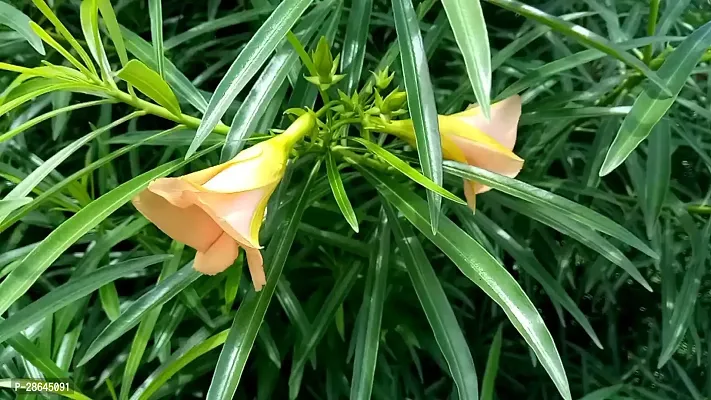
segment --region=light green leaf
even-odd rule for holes
[[[373,0],[361,0],[352,3],[351,10],[349,14],[341,56],[341,73],[346,75],[343,82],[344,92],[350,96],[358,88],[358,84],[360,80],[366,52],[366,45],[371,18],[371,14],[373,6]]]
[[[80,44],[58,18],[44,0],[31,0],[34,4],[42,13],[54,26],[57,31],[71,46],[79,55],[83,61],[85,66],[84,68],[88,67],[91,75],[96,76],[96,70],[89,56]],[[66,57],[65,53],[62,54]]]
[[[151,38],[154,51],[154,59],[156,62],[158,74],[161,79],[164,77],[164,53],[163,30],[162,0],[149,0],[149,12],[151,23]]]
[[[81,28],[90,51],[94,59],[98,64],[104,81],[113,87],[116,88],[111,71],[111,67],[104,49],[99,30],[98,0],[82,0],[80,8],[80,16]]]
[[[126,182],[92,202],[52,231],[43,241],[26,256],[17,268],[0,283],[0,291],[4,294],[0,299],[0,314],[4,313],[7,309],[29,289],[42,274],[63,252],[117,209],[127,202],[153,180],[167,175],[188,163],[191,159],[183,161],[174,161],[148,171]],[[196,157],[214,150],[215,146],[199,152]]]
[[[69,282],[53,290],[41,298],[26,306],[0,323],[0,343],[21,332],[28,327],[43,320],[57,311],[79,299],[89,295],[103,286],[118,279],[125,277],[166,259],[165,255],[138,258],[107,266],[97,270],[78,279]]]
[[[363,315],[356,320],[355,335],[355,353],[351,383],[350,394],[350,400],[367,400],[371,399],[381,336],[381,325],[387,286],[387,278],[390,261],[389,257],[392,250],[390,241],[391,235],[389,224],[386,214],[381,211],[380,216],[380,222],[374,234],[364,292],[359,315]]]
[[[357,233],[359,230],[357,218],[349,200],[334,158],[332,154],[329,151],[326,155],[326,159],[327,175],[331,189],[337,204],[342,214],[353,230]]]
[[[500,325],[496,332],[496,333],[490,346],[484,377],[482,382],[482,386],[480,398],[482,400],[494,400],[494,385],[496,377],[498,373],[501,350],[503,325]]]
[[[454,162],[446,161],[445,166],[446,171],[469,180],[474,180],[518,198],[544,207],[591,228],[610,235],[656,259],[659,257],[650,247],[622,226],[609,218],[590,209],[565,198],[515,179],[506,177],[477,167]]]
[[[11,5],[1,0],[0,5],[0,25],[5,25],[22,35],[33,48],[39,53],[44,56],[46,54],[41,40],[29,26],[31,21],[29,17]]]
[[[312,0],[284,0],[275,10],[247,44],[222,78],[210,100],[204,117],[186,154],[186,158],[192,155],[220,121],[232,102],[257,72],[305,10],[311,4]]]
[[[465,276],[480,287],[491,299],[501,306],[509,319],[530,346],[552,379],[562,397],[567,400],[572,399],[564,368],[552,337],[536,308],[522,289],[506,270],[477,242],[469,236],[445,216],[440,216],[442,226],[437,234],[433,234],[425,202],[415,194],[388,178],[376,175],[360,167],[360,172],[371,182],[385,199],[392,204],[423,234],[450,258]]]
[[[392,0],[392,5],[401,58],[404,84],[407,94],[408,110],[413,122],[419,159],[425,177],[432,181],[438,186],[442,186],[443,179],[442,168],[442,153],[436,105],[426,57],[417,16],[410,0]],[[437,231],[438,221],[441,205],[441,197],[435,191],[429,190],[427,194],[433,232]]]
[[[660,91],[658,87],[649,85],[640,93],[635,101],[631,111],[624,120],[615,139],[609,149],[599,174],[604,177],[620,165],[635,148],[648,136],[652,129],[668,110],[675,101],[691,72],[703,54],[711,45],[711,22],[708,22],[690,35],[670,54],[666,58],[664,63],[657,72],[671,92],[671,94],[666,94]]]
[[[178,95],[202,113],[206,111],[208,105],[207,102],[201,93],[181,71],[167,59],[164,59],[164,67],[165,79],[174,89]],[[153,69],[157,69],[157,64],[154,59],[154,51],[152,46],[138,35],[122,26],[121,30],[126,41],[126,45],[129,52],[139,59],[145,64]]]
[[[571,37],[584,45],[601,51],[615,58],[636,69],[656,85],[658,89],[668,94],[672,93],[666,86],[666,82],[644,64],[641,60],[621,49],[618,45],[599,35],[581,26],[546,13],[536,8],[515,0],[485,0],[488,2],[521,15],[548,26],[555,31]]]
[[[123,335],[131,329],[140,323],[144,316],[156,307],[161,306],[181,292],[201,276],[199,272],[193,269],[192,261],[167,278],[130,305],[118,318],[103,329],[99,334],[91,343],[82,358],[77,365],[79,366],[83,365],[94,357],[104,348]]]
[[[179,118],[181,117],[181,112],[178,100],[168,84],[162,79],[160,75],[140,61],[133,59],[128,62],[122,70],[118,71],[117,76],[131,84],[137,89]]]
[[[283,221],[279,229],[280,235],[274,237],[269,243],[265,257],[265,264],[268,268],[265,285],[259,293],[255,292],[251,289],[241,304],[236,314],[226,342],[220,354],[206,398],[208,400],[231,400],[236,390],[270,302],[284,267],[288,254],[297,232],[297,228],[307,204],[309,190],[320,168],[320,162],[317,162],[303,186],[297,191],[295,201],[290,208],[288,215]]]
[[[486,118],[490,117],[491,67],[491,59],[488,35],[485,21],[479,0],[441,0],[450,23],[456,41],[464,59],[467,71],[477,102]]]
[[[103,133],[111,128],[144,114],[141,112],[135,112],[125,117],[121,118],[106,126],[98,129],[90,133],[66,146],[51,157],[13,188],[5,197],[6,200],[19,198],[23,198],[28,194],[60,164],[81,147]],[[9,215],[9,210],[6,214],[0,210],[0,223]]]
[[[467,203],[455,195],[435,183],[422,174],[418,171],[396,156],[374,143],[360,138],[349,138],[363,145],[369,151],[379,157],[413,181],[417,183],[431,191],[438,193],[439,195],[459,204],[466,205]]]
[[[418,299],[421,305],[439,348],[446,362],[456,386],[460,400],[478,400],[478,391],[477,376],[471,353],[465,337],[439,280],[421,244],[408,224],[398,218],[391,204],[384,203],[383,207],[387,213],[389,222],[409,276]],[[427,229],[426,235],[432,234],[431,229]],[[425,207],[424,201],[420,200],[422,206]],[[383,197],[389,200],[387,196],[382,193]],[[393,203],[398,209],[399,205]]]

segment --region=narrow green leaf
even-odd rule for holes
[[[100,12],[118,56],[122,66],[125,66],[128,62],[128,56],[121,32],[119,23],[118,22],[113,8],[111,4],[111,0],[96,0]]]
[[[703,277],[706,271],[706,261],[708,257],[709,249],[708,244],[711,239],[711,218],[707,221],[703,230],[699,230],[692,218],[676,198],[672,198],[677,212],[677,217],[690,239],[692,251],[692,255],[681,286],[673,303],[673,309],[668,328],[668,335],[662,338],[662,347],[657,365],[659,369],[668,362],[680,346],[689,326],[699,294]]]
[[[383,207],[387,212],[389,223],[399,249],[412,284],[440,350],[454,381],[461,400],[478,400],[478,392],[477,375],[470,350],[460,326],[438,278],[434,271],[422,246],[409,225],[399,219],[391,205],[384,202]],[[433,234],[429,228],[426,235]],[[385,199],[390,200],[387,196],[381,193]]]
[[[266,284],[258,294],[251,289],[241,304],[236,314],[226,342],[219,357],[206,398],[208,400],[231,400],[237,388],[260,327],[284,267],[286,259],[296,234],[297,228],[307,204],[309,189],[320,168],[321,163],[317,162],[306,181],[298,191],[290,212],[283,222],[278,230],[281,234],[273,238],[268,245],[264,265],[268,266]]]
[[[647,154],[645,193],[644,197],[645,205],[643,209],[645,216],[645,223],[648,237],[652,237],[657,221],[662,209],[668,191],[670,186],[671,170],[671,130],[669,122],[665,120],[661,120],[653,129],[650,136]]]
[[[5,199],[7,200],[19,198],[23,198],[28,194],[61,163],[81,147],[106,131],[125,122],[144,114],[141,112],[135,112],[128,115],[90,133],[66,146],[51,157],[18,184],[6,195]],[[0,209],[0,223],[4,220],[10,212],[4,213]]]
[[[483,14],[479,0],[441,0],[451,26],[456,41],[464,59],[469,79],[478,103],[484,115],[488,120],[490,114],[491,73],[492,73],[488,34]]]
[[[352,3],[348,19],[343,46],[341,61],[341,73],[346,75],[343,85],[345,94],[351,95],[358,87],[362,73],[363,63],[365,58],[366,46],[371,18],[371,14],[373,6],[373,0],[361,0]]]
[[[191,362],[212,350],[224,344],[228,336],[229,330],[225,330],[206,339],[192,341],[188,343],[188,346],[177,352],[169,361],[164,363],[155,371],[151,374],[131,398],[131,400],[147,400],[153,398],[155,393],[159,389],[175,375]]]
[[[500,7],[509,10],[540,23],[548,26],[555,31],[571,37],[584,45],[601,51],[615,58],[636,69],[652,82],[663,92],[671,96],[671,90],[666,87],[667,83],[645,65],[641,60],[621,49],[618,45],[599,35],[581,26],[546,13],[541,10],[515,0],[485,0]]]
[[[8,112],[25,103],[47,93],[59,91],[69,91],[91,93],[98,93],[99,92],[95,86],[83,83],[75,82],[71,82],[49,79],[36,78],[29,81],[25,82],[26,86],[22,85],[9,94],[18,96],[10,98],[4,98],[5,101],[0,104],[0,116],[4,115]]]
[[[466,205],[466,202],[429,179],[418,171],[396,156],[374,143],[360,138],[349,138],[363,145],[369,151],[379,157],[413,181],[424,187],[430,191],[435,192],[443,197],[459,204]]]
[[[233,101],[261,67],[287,33],[313,0],[286,0],[280,4],[250,40],[222,78],[210,100],[204,117],[186,154],[186,158],[191,156],[199,147],[219,122]]]
[[[566,292],[560,283],[551,275],[530,250],[482,213],[471,214],[468,210],[456,209],[456,213],[460,219],[466,219],[468,214],[484,232],[513,257],[521,268],[535,279],[541,285],[552,301],[558,303],[570,313],[586,332],[597,346],[602,349],[603,347],[593,328],[585,315],[579,308],[576,303]]]
[[[39,37],[30,27],[30,18],[19,10],[11,5],[4,2],[0,2],[0,24],[7,26],[17,32],[39,53],[44,56],[46,54],[44,48],[42,41]]]
[[[192,261],[167,278],[130,305],[118,318],[101,331],[101,333],[92,341],[84,355],[77,365],[79,366],[83,365],[90,360],[104,348],[123,335],[128,331],[140,323],[141,319],[149,312],[156,307],[161,306],[174,297],[200,277],[202,275],[192,268]]]
[[[133,339],[122,378],[119,399],[122,400],[128,399],[129,392],[135,375],[139,368],[145,351],[154,329],[162,310],[162,306],[156,306],[143,317],[140,323]],[[177,271],[180,263],[184,247],[182,243],[176,241],[172,241],[169,253],[171,257],[165,259],[158,279],[158,283],[162,282]]]
[[[331,189],[337,204],[342,214],[353,230],[357,233],[359,230],[357,218],[349,200],[334,158],[330,152],[327,152],[326,159],[327,175]]]
[[[610,399],[622,389],[625,385],[619,384],[599,389],[587,394],[579,400],[606,400]]]
[[[117,150],[105,156],[78,170],[50,188],[45,190],[29,204],[24,207],[18,212],[14,214],[4,221],[0,226],[0,233],[13,224],[54,196],[70,186],[74,182],[91,172],[106,164],[120,156],[140,146],[170,134],[184,128],[179,126],[160,132],[151,135],[141,140],[135,141],[130,145]]]
[[[15,210],[31,202],[33,198],[27,197],[18,197],[14,198],[7,198],[0,200],[0,216],[4,216],[8,215]]]
[[[660,258],[651,248],[622,226],[609,218],[590,209],[565,198],[515,179],[506,177],[480,168],[449,161],[445,161],[445,171],[467,179],[474,180],[513,196],[559,213],[586,226],[607,234],[635,248],[656,259]]]
[[[450,258],[465,276],[480,287],[490,298],[502,307],[509,319],[530,346],[550,376],[564,399],[568,400],[572,399],[563,365],[553,340],[536,308],[518,284],[500,264],[473,239],[446,217],[440,216],[443,226],[437,234],[433,233],[424,201],[415,194],[388,178],[374,175],[369,171],[359,167],[361,172],[387,201],[391,203],[422,233]]]
[[[361,268],[361,263],[357,262],[355,263],[350,263],[332,285],[333,287],[324,301],[318,313],[311,326],[311,331],[307,334],[302,342],[296,346],[289,381],[289,398],[293,400],[297,399],[300,390],[302,378],[307,359],[321,341],[326,332],[327,328],[335,318],[337,311],[343,303],[358,278]]]
[[[622,252],[588,226],[584,224],[557,213],[553,210],[545,208],[535,203],[525,203],[493,193],[489,196],[503,205],[516,211],[528,216],[565,234],[596,251],[603,256],[626,271],[630,276],[638,282],[646,289],[651,292],[652,290],[649,284],[636,267]]]
[[[551,76],[566,71],[587,63],[604,57],[607,54],[597,49],[588,49],[551,62],[541,66],[533,70],[517,81],[507,87],[497,97],[497,99],[503,99],[532,87],[539,85],[546,81]],[[653,43],[668,41],[672,42],[684,40],[684,37],[653,37],[639,38],[617,44],[621,49],[625,50],[637,48]]]
[[[158,74],[161,79],[164,77],[164,54],[163,31],[162,0],[149,0],[149,13],[151,24],[151,38],[154,51],[154,59],[156,62]]]
[[[118,297],[118,293],[114,284],[110,283],[99,288],[99,297],[102,308],[110,321],[115,321],[120,314],[120,300]]]
[[[687,10],[691,0],[678,0],[672,1],[664,2],[665,8],[656,30],[657,35],[665,35],[675,23],[681,22],[679,18],[685,10]]]
[[[179,118],[181,117],[181,110],[177,98],[168,84],[162,79],[160,75],[140,61],[132,58],[117,74],[118,77],[133,85],[140,91]]]
[[[355,343],[355,354],[349,399],[354,400],[366,400],[371,399],[381,335],[381,325],[387,286],[387,278],[390,261],[389,257],[391,251],[389,222],[385,213],[381,212],[379,225],[374,236],[372,249],[370,253],[370,260],[360,312],[363,316],[357,320]]]
[[[109,283],[132,274],[166,259],[165,255],[138,258],[107,266],[99,269],[78,279],[69,282],[53,290],[41,298],[26,306],[0,323],[0,343],[21,332],[30,326],[41,321],[52,314],[75,301],[89,295],[103,286]]]
[[[260,120],[274,100],[274,96],[282,86],[288,75],[298,64],[298,55],[288,43],[283,43],[272,58],[254,85],[234,116],[228,133],[224,141],[224,145],[221,155],[221,161],[225,162],[235,157],[245,144],[245,140],[254,132]],[[308,41],[318,26],[308,22],[306,17],[296,27],[299,40]],[[322,22],[331,6],[331,2],[323,2],[306,16],[316,16]],[[329,19],[336,17],[336,12]]]
[[[34,4],[42,13],[54,26],[58,33],[62,35],[64,38],[78,54],[90,72],[91,75],[96,76],[96,70],[89,56],[84,49],[54,13],[44,0],[31,0]]]
[[[498,373],[501,350],[503,325],[500,325],[496,332],[496,333],[490,347],[484,377],[482,383],[480,399],[483,400],[494,400],[494,385],[496,377]]]
[[[417,147],[420,163],[425,177],[432,181],[438,186],[442,186],[443,179],[442,170],[442,153],[436,105],[427,62],[417,16],[410,0],[392,0],[392,5],[400,52],[405,87],[407,94],[408,109],[414,125]],[[441,197],[435,191],[428,191],[427,195],[432,223],[431,229],[436,233],[441,205]]]
[[[223,17],[203,22],[164,41],[164,49],[168,51],[192,39],[204,34],[213,32],[220,29],[247,22],[259,20],[265,14],[269,13],[275,9],[271,6],[267,6],[241,11],[239,11]]]
[[[164,78],[181,98],[203,113],[207,110],[208,103],[201,93],[185,75],[169,60],[164,58]],[[152,45],[133,32],[121,26],[121,30],[126,42],[127,50],[149,67],[153,69],[157,69],[157,64],[154,58],[155,53]]]
[[[0,283],[0,292],[4,293],[0,299],[0,314],[4,313],[9,307],[27,291],[42,274],[57,258],[77,240],[96,226],[117,209],[127,202],[153,180],[165,176],[193,160],[189,159],[185,161],[174,161],[148,171],[126,182],[92,202],[52,231],[42,242],[27,255],[14,271]],[[196,154],[196,158],[215,149],[211,147]]]
[[[670,54],[666,58],[664,63],[657,72],[671,92],[671,94],[662,93],[657,86],[647,85],[636,99],[631,111],[624,120],[615,139],[609,149],[600,172],[600,176],[607,175],[620,165],[627,157],[649,134],[675,101],[679,93],[684,86],[687,79],[703,54],[711,45],[711,22],[708,22],[690,35]]]
[[[54,118],[52,132],[53,140],[55,140],[62,131],[66,124],[66,120],[62,121],[59,117],[66,113],[79,109],[105,104],[113,103],[113,100],[104,99],[102,100],[97,100],[60,107],[31,119],[19,125],[0,135],[0,142],[3,142],[50,118]],[[71,92],[56,92],[51,95],[61,95],[62,101],[69,101],[71,98]]]
[[[99,30],[98,0],[82,0],[80,8],[80,16],[81,28],[88,46],[91,54],[99,66],[102,75],[103,81],[115,88],[116,86],[111,71],[111,67],[104,49]]]

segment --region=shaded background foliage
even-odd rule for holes
[[[580,64],[566,63],[553,75],[535,76],[553,62],[586,49],[576,39],[489,3],[482,3],[493,58],[492,99],[522,78],[531,77],[527,86],[513,90],[523,96],[524,108],[516,151],[527,161],[518,179],[573,200],[623,225],[661,255],[658,261],[611,238],[606,249],[594,251],[566,232],[567,217],[552,228],[535,220],[529,203],[496,191],[480,196],[475,217],[446,202],[442,210],[505,265],[540,311],[563,361],[574,399],[702,399],[711,397],[711,285],[708,268],[711,89],[708,79],[710,52],[688,77],[677,102],[648,138],[612,173],[600,179],[597,174],[614,137],[644,83],[633,69],[608,55]],[[339,211],[322,168],[308,193],[308,203],[277,290],[241,379],[235,398],[342,398],[350,395],[360,311],[370,300],[369,259],[382,235],[379,193],[349,165],[340,171],[361,227],[355,235]],[[222,341],[249,284],[238,267],[216,277],[198,277],[154,313],[155,329],[128,329],[85,364],[77,365],[101,331],[156,285],[161,269],[156,265],[134,272],[70,306],[69,318],[60,311],[25,330],[25,335],[91,398],[129,397],[154,380],[173,358],[191,348],[200,358],[172,370],[153,398],[204,398],[212,381]],[[419,232],[418,237],[459,323],[445,328],[462,331],[474,361],[481,386],[497,371],[493,398],[559,399],[558,390],[500,308]],[[457,398],[456,389],[394,239],[387,248],[390,258],[384,295],[377,298],[383,309],[372,398]],[[269,15],[273,2],[262,0],[208,2],[165,1],[162,10],[166,56],[208,99],[236,56]],[[182,158],[193,136],[191,132],[136,148],[77,181],[80,189],[64,191],[1,232],[0,276],[6,276],[26,253],[78,210],[128,180],[163,163]],[[92,264],[91,268],[154,254],[176,254],[175,266],[163,261],[163,270],[182,266],[192,258],[125,205],[66,251],[10,309],[5,318],[67,282],[77,266]],[[0,144],[0,193],[7,194],[15,183],[70,142],[133,111],[127,104],[115,104],[73,111]],[[436,1],[412,2],[425,12],[421,23],[438,112],[457,112],[476,100],[462,58],[441,5]],[[649,1],[553,1],[527,3],[554,16],[576,14],[574,22],[616,43],[647,36]],[[35,191],[35,196],[85,165],[145,137],[145,132],[170,128],[168,121],[148,116],[111,129],[57,167]],[[397,38],[390,1],[375,0],[369,22],[362,84]],[[664,35],[685,37],[711,19],[708,1],[661,1],[660,23],[669,25]],[[262,233],[265,240],[281,234],[287,214],[310,170],[300,159],[283,191],[284,204],[273,204]],[[34,66],[44,59],[61,64],[61,55],[51,51],[43,58],[15,33],[0,30],[0,60],[18,65]],[[529,272],[538,268],[548,271],[587,317],[603,348],[598,348],[588,333]],[[280,116],[302,93],[304,87],[286,82],[266,106],[269,110],[253,130],[265,134],[269,128],[286,128],[289,120]],[[32,356],[5,342],[0,353],[0,377],[48,376]],[[119,23],[151,42],[151,23],[147,2],[127,0],[113,3]],[[55,93],[34,100],[0,119],[2,133],[69,100]],[[650,284],[651,293],[602,255],[619,247]],[[54,1],[53,9],[76,36],[81,37],[78,1]],[[342,52],[349,12],[360,3],[346,1],[331,41],[334,54]],[[126,359],[143,333],[145,353],[130,374]],[[28,2],[10,1],[42,26],[48,26],[41,13]],[[220,161],[214,151],[178,171],[196,170]],[[265,9],[214,30],[214,22],[254,9]],[[174,38],[200,25],[207,31],[177,44]],[[245,89],[222,120],[231,121],[249,91]],[[308,359],[301,379],[291,366],[296,358]],[[103,41],[112,65],[120,63],[111,41]],[[392,64],[397,85],[404,88],[399,61]],[[673,320],[679,305],[689,309],[689,319]],[[664,336],[679,329],[683,332],[675,346]],[[328,18],[318,24],[316,35],[327,35]],[[0,86],[6,87],[15,74],[1,73]],[[458,188],[460,179],[446,178],[448,190]],[[245,88],[268,84],[256,76]],[[416,152],[397,153],[407,160],[417,160]],[[88,95],[71,94],[71,100],[91,100]],[[502,336],[500,347],[492,344],[499,328]],[[680,11],[667,22],[664,18],[672,8]],[[656,58],[667,41],[654,44]],[[643,57],[644,46],[636,46],[633,55]],[[594,242],[590,228],[579,233]],[[313,343],[312,354],[304,353],[305,343]],[[14,398],[10,392],[0,392],[0,398]],[[389,150],[402,143],[386,141]],[[423,199],[425,190],[411,186]],[[498,368],[486,364],[498,358]]]

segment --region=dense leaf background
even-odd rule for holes
[[[209,398],[422,399],[649,399],[698,400],[711,398],[711,275],[709,271],[711,172],[711,6],[706,0],[564,0],[519,2],[512,0],[236,0],[179,1],[139,0],[0,1],[0,261],[0,378],[70,379],[79,399]],[[396,74],[392,85],[406,91],[419,143],[416,149],[384,135],[366,136],[382,147],[351,140],[349,148],[361,156],[372,152],[389,164],[360,164],[336,151],[299,155],[271,200],[261,234],[269,280],[263,292],[254,293],[241,257],[229,270],[211,278],[192,271],[193,250],[167,238],[128,203],[150,180],[212,166],[254,140],[289,125],[286,109],[325,105],[293,45],[300,43],[310,54],[324,35],[347,77],[335,86],[351,95],[387,65]],[[524,103],[515,152],[527,161],[521,174],[513,179],[441,159],[434,115],[458,112],[471,103],[490,103],[520,93]],[[27,26],[27,16],[77,61],[122,90],[123,96],[47,77],[13,92],[19,70],[6,66],[76,65]],[[495,189],[477,198],[477,213],[413,182],[432,184],[423,175],[462,198],[460,176],[478,180]],[[51,9],[77,41],[73,45],[45,12]],[[15,399],[16,393],[0,387],[0,399]],[[423,174],[387,158],[405,160]],[[358,125],[350,125],[349,135],[359,136]]]

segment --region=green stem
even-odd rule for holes
[[[344,126],[349,124],[362,123],[361,119],[357,118],[351,118],[349,119],[341,120],[337,122],[331,127],[330,128],[331,131],[336,131],[340,128]]]
[[[191,128],[198,128],[201,122],[201,119],[184,114],[179,117],[173,114],[165,108],[131,95],[120,90],[112,89],[107,92],[108,94],[120,101],[153,115],[161,117],[187,126]],[[220,134],[226,135],[230,128],[220,122],[214,129],[213,131]]]
[[[650,0],[650,11],[648,19],[647,30],[647,36],[651,37],[655,35],[659,10],[660,0]],[[652,60],[653,50],[653,44],[650,43],[644,50],[644,62],[649,65],[650,61]]]

